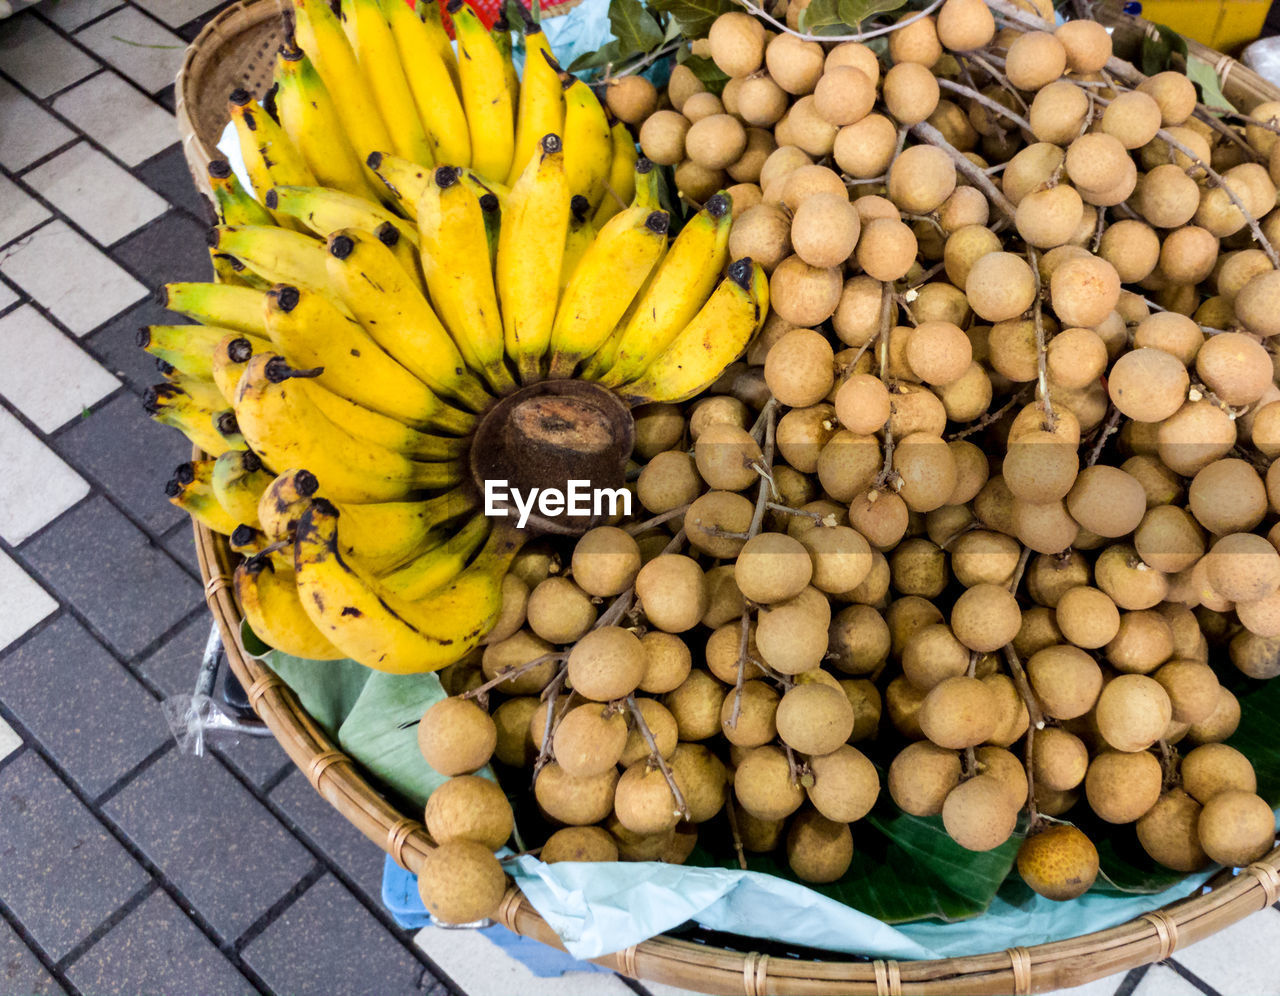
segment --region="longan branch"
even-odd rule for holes
[[[969,52],[966,56],[978,65],[1004,90],[1010,94],[1022,109],[1024,113],[1029,113],[1029,106],[1018,90],[1011,83],[1000,67],[1004,66],[1004,60],[991,53],[982,55],[977,52]]]
[[[1117,431],[1123,414],[1111,404],[1111,410],[1106,420],[1101,427],[1087,458],[1085,466],[1090,467],[1095,465],[1098,461],[1109,437]]]
[[[1019,127],[1028,131],[1032,131],[1030,123],[1024,118],[1004,105],[973,88],[964,84],[960,84],[939,77],[938,83],[941,88],[967,97],[979,103],[1001,116],[1008,119]]]
[[[1028,244],[1026,252],[1035,282],[1035,295],[1033,309],[1034,326],[1037,357],[1037,383],[1044,411],[1043,427],[1053,433],[1056,423],[1051,401],[1047,370],[1047,350],[1046,335],[1043,318],[1042,284],[1040,274],[1038,252]]]
[[[1001,419],[1014,407],[1022,402],[1025,397],[1029,387],[1023,387],[998,409],[985,415],[978,421],[973,424],[946,437],[948,441],[962,440],[982,430]]]
[[[1022,548],[1018,561],[1009,583],[1009,589],[1015,596],[1020,586],[1028,564],[1031,552],[1030,548],[1024,545]]]
[[[1015,686],[1028,710],[1033,729],[1043,729],[1045,725],[1044,715],[1029,684],[1025,671],[1011,643],[1002,648],[1002,652],[1011,673]]]
[[[982,191],[997,209],[1012,221],[1015,215],[1015,208],[1005,195],[997,188],[986,173],[946,140],[942,133],[925,121],[911,127],[912,134],[919,140],[943,150],[952,158],[958,171],[976,187]]]
[[[744,605],[740,620],[740,637],[733,703],[728,724],[731,728],[736,729],[741,710],[741,702],[745,680],[745,674],[749,658],[750,614],[749,608]]]
[[[731,800],[726,804],[725,809],[740,870],[748,870],[748,864],[745,854],[745,850],[738,823],[733,801]]]
[[[561,660],[567,658],[567,652],[560,651],[542,655],[519,666],[509,665],[500,670],[495,677],[474,689],[464,693],[459,697],[464,699],[477,698],[507,681],[518,677],[550,661]]]
[[[780,31],[808,41],[829,42],[862,41],[882,36],[901,29],[929,15],[940,7],[945,0],[936,0],[923,10],[897,23],[850,35],[813,35],[792,29],[785,23],[775,18],[751,0],[734,0],[751,13],[765,21]]]
[[[889,341],[891,332],[892,312],[892,303],[896,296],[890,283],[884,283],[882,290],[882,303],[879,326],[876,339],[877,347],[877,362],[880,380],[891,395],[892,387],[889,376]],[[894,436],[891,417],[884,422],[884,459],[882,468],[874,483],[877,488],[893,488],[895,473],[893,469]]]
[[[674,798],[676,810],[684,820],[690,820],[690,812],[683,795],[669,767],[659,750],[654,737],[646,722],[633,694],[627,696],[625,700],[636,726],[650,751],[650,763],[660,770],[668,784]]]
[[[1168,309],[1146,297],[1140,299],[1151,308],[1159,312],[1168,312]],[[1204,332],[1211,335],[1220,334],[1230,331],[1200,324],[1199,327]]]
[[[631,524],[625,528],[630,535],[635,536],[684,514],[689,508],[692,503],[686,503],[640,522]]]
[[[539,773],[551,759],[553,731],[556,706],[559,694],[567,679],[567,665],[562,665],[558,673],[542,692],[541,698],[546,704],[546,714],[541,747],[533,767],[532,780],[536,784]]]

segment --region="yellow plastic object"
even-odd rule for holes
[[[1168,26],[1186,37],[1194,39],[1221,52],[1230,52],[1257,38],[1261,30],[1270,5],[1269,0],[1147,0],[1140,4],[1141,11],[1132,11],[1139,4],[1127,4],[1125,8],[1149,21]]]

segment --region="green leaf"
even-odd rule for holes
[[[682,60],[681,64],[687,66],[709,91],[717,95],[721,94],[729,78],[710,58],[695,56],[691,54]]]
[[[353,660],[329,661],[313,661],[295,657],[273,650],[262,659],[295,693],[304,709],[330,736],[334,736],[361,694],[367,681],[374,672]]]
[[[1186,58],[1186,74],[1198,88],[1202,103],[1213,110],[1233,111],[1237,110],[1226,98],[1221,88],[1221,82],[1210,64],[1193,55]]]
[[[1280,715],[1280,678],[1263,681],[1255,681],[1243,678],[1232,668],[1230,674],[1219,673],[1219,677],[1223,684],[1228,686],[1240,700],[1242,715],[1238,730],[1225,742],[1245,754],[1253,766],[1258,780],[1258,793],[1274,808],[1280,807],[1280,741],[1275,734],[1276,717]]]
[[[620,49],[628,54],[639,53],[647,53],[660,44],[663,39],[663,31],[653,16],[644,6],[641,0],[611,0],[609,11],[610,24]]]
[[[1151,76],[1170,68],[1172,57],[1175,52],[1186,58],[1188,53],[1186,41],[1176,32],[1166,26],[1159,24],[1153,24],[1158,36],[1155,40],[1144,34],[1142,52],[1142,67],[1144,74]]]
[[[624,53],[616,39],[612,40],[597,50],[585,52],[570,64],[567,70],[573,74],[584,70],[598,68],[611,63],[617,63],[629,56],[637,53]]]
[[[801,31],[814,34],[837,34],[854,33],[859,30],[862,22],[875,15],[901,9],[907,0],[814,0],[800,15],[799,26]]]
[[[679,25],[685,36],[692,39],[706,36],[714,20],[721,14],[739,9],[731,0],[651,0],[650,6],[657,11],[670,14]]]

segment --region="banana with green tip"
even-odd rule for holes
[[[189,396],[196,405],[214,411],[221,411],[226,401],[211,379],[193,377],[178,370],[161,359],[163,375],[167,383]]]
[[[565,170],[571,193],[587,197],[592,213],[596,211],[604,196],[606,181],[610,174],[613,151],[613,140],[609,123],[605,110],[590,86],[566,73],[563,77],[565,109],[564,139],[565,149]]]
[[[484,177],[500,181],[509,176],[514,150],[515,117],[511,94],[507,87],[504,60],[496,44],[475,13],[460,0],[450,0],[447,9],[452,18],[458,45],[458,61],[461,97],[468,124],[471,149],[471,167]]]
[[[432,151],[432,159],[421,162],[424,167],[436,163],[465,167],[471,164],[471,148],[468,124],[455,83],[457,64],[447,38],[448,62],[443,57],[431,28],[402,0],[382,0],[382,9],[389,23],[401,65]],[[431,6],[424,1],[422,7]]]
[[[551,338],[550,378],[554,379],[570,377],[578,363],[592,356],[613,332],[647,279],[666,247],[669,218],[666,212],[633,206],[613,217],[599,232],[579,262],[570,278],[558,307]]]
[[[378,195],[369,175],[343,127],[336,105],[313,63],[300,49],[287,45],[281,51],[275,70],[276,91],[275,104],[280,123],[321,185],[375,200]],[[248,220],[234,222],[224,218],[227,224],[253,224]]]
[[[168,310],[180,314],[204,325],[219,327],[262,337],[266,337],[265,312],[265,291],[253,288],[206,282],[174,282],[164,285],[159,294],[160,304]]]
[[[480,206],[485,227],[486,243],[488,249],[491,267],[495,266],[503,213],[509,191],[481,178],[471,170],[462,170],[459,174],[459,181],[476,196]],[[497,190],[502,189],[502,194]]]
[[[139,328],[136,340],[137,345],[151,355],[166,361],[180,371],[190,376],[208,378],[212,376],[212,352],[220,340],[228,334],[228,329],[199,325],[152,325]]]
[[[261,202],[272,187],[282,184],[310,185],[316,183],[315,178],[303,157],[284,130],[246,90],[237,87],[229,97],[230,117],[235,127],[245,168],[257,199]],[[275,223],[287,227],[296,227],[296,223],[285,217],[273,214]]]
[[[505,181],[508,186],[514,186],[527,165],[538,153],[541,140],[547,134],[563,135],[565,112],[559,73],[551,64],[554,60],[549,43],[540,25],[526,17],[524,74],[520,86],[513,159]]]
[[[229,450],[218,457],[213,463],[211,478],[213,493],[219,503],[237,523],[243,523],[256,528],[259,524],[257,508],[260,497],[275,477],[264,469],[261,460],[251,450]]]
[[[269,340],[241,333],[230,333],[223,336],[212,350],[211,365],[211,376],[226,404],[234,404],[235,392],[244,369],[254,352],[274,350],[274,346]]]
[[[343,13],[360,69],[381,112],[391,138],[391,147],[396,153],[409,159],[427,164],[434,163],[434,152],[417,109],[395,40],[379,0],[343,0]]]
[[[274,284],[291,284],[321,294],[329,293],[324,261],[324,244],[309,234],[280,227],[268,226],[217,226],[212,231],[211,239],[218,251],[231,254],[260,276]]]
[[[214,428],[227,448],[244,450],[250,448],[240,428],[234,408],[228,408],[212,413],[211,420]]]
[[[493,626],[501,610],[501,581],[521,543],[520,536],[502,529],[495,530],[474,562],[431,596],[412,602],[397,596],[384,585],[342,557],[337,542],[339,512],[330,502],[315,499],[299,521],[295,549],[295,567],[300,600],[317,628],[347,655],[369,667],[394,673],[429,672],[451,664],[473,649]]]
[[[600,379],[602,386],[613,387],[638,377],[653,359],[663,352],[695,317],[714,289],[728,260],[728,238],[732,223],[731,200],[722,193],[712,196],[694,218],[687,223],[656,270],[655,275],[623,329],[611,365]]]
[[[373,151],[390,149],[394,147],[381,111],[360,70],[357,58],[342,27],[328,0],[291,0],[296,19],[295,31],[298,44],[308,56],[319,74],[332,100],[342,125],[342,132],[349,139],[357,158],[361,161]]]
[[[645,370],[641,376],[617,389],[619,396],[634,405],[656,402],[679,402],[695,396],[719,378],[727,366],[739,357],[762,326],[768,311],[768,279],[761,266],[748,258],[742,258],[730,264],[727,274],[695,317]]]
[[[225,159],[213,159],[208,166],[208,179],[217,207],[217,212],[221,223],[231,225],[268,225],[275,224],[274,218],[241,184]]]
[[[239,286],[251,287],[264,290],[271,285],[259,276],[251,271],[239,260],[228,254],[219,252],[211,246],[208,250],[212,265],[214,282]],[[269,219],[269,224],[275,224],[274,220]]]
[[[218,431],[214,424],[215,413],[209,409],[198,405],[185,392],[167,383],[149,387],[143,394],[143,406],[148,415],[159,423],[178,429],[196,446],[214,458],[233,447]]]
[[[471,411],[480,412],[493,401],[481,383],[467,370],[462,354],[417,286],[411,282],[383,242],[358,230],[337,231],[329,238],[327,266],[330,282],[347,307],[377,344],[439,396],[453,399]]]
[[[320,368],[319,382],[335,393],[382,414],[414,426],[460,434],[470,430],[474,418],[443,402],[421,381],[386,353],[355,320],[347,317],[324,296],[282,284],[266,295],[266,314],[269,337],[294,369]]]
[[[282,390],[281,381],[287,378],[288,365],[277,354],[263,353],[251,358],[237,390],[236,415],[248,444],[269,468],[296,466],[314,467],[326,482],[326,488],[335,499],[357,502],[404,500],[417,492],[449,488],[461,480],[463,469],[459,461],[423,463],[356,437],[324,415],[300,393]]]
[[[506,353],[516,365],[522,383],[529,384],[542,378],[542,361],[549,347],[561,280],[561,269],[570,219],[570,195],[564,171],[564,155],[560,137],[550,133],[542,138],[540,155],[532,159],[511,191],[499,241],[495,273],[503,320]]]
[[[475,515],[456,533],[437,545],[419,554],[399,568],[380,576],[381,583],[400,597],[410,601],[416,601],[429,595],[458,576],[477,549],[484,543],[490,531],[490,521],[485,515]],[[341,542],[341,524],[338,537]]]
[[[504,361],[503,326],[498,304],[482,207],[474,192],[460,180],[460,171],[450,167],[438,167],[418,205],[421,260],[429,291],[436,310],[468,365],[500,394],[510,393],[516,385]]]
[[[228,536],[238,525],[233,518],[218,502],[209,480],[213,461],[200,461],[180,465],[165,486],[165,492],[171,504],[182,509],[211,530]]]
[[[340,660],[346,656],[342,651],[332,645],[315,626],[302,606],[293,572],[280,569],[271,558],[258,555],[249,559],[237,566],[233,576],[233,585],[237,600],[251,629],[264,643],[285,654],[309,660]]]
[[[603,195],[593,218],[594,225],[599,228],[612,217],[631,203],[635,195],[638,154],[635,142],[625,124],[620,121],[614,121],[611,126],[612,157]]]

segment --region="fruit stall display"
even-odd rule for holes
[[[219,620],[248,627],[235,660],[260,711],[292,716],[285,745],[325,795],[416,874],[425,908],[446,923],[494,917],[549,941],[552,933],[507,881],[512,862],[662,862],[771,872],[889,923],[974,917],[1000,896],[1160,893],[1217,864],[1219,889],[1110,932],[1107,956],[1068,942],[949,962],[788,962],[659,940],[629,946],[610,962],[630,974],[734,991],[886,991],[948,976],[956,991],[1048,989],[1156,958],[1276,898],[1280,760],[1269,732],[1280,671],[1280,397],[1271,337],[1280,333],[1280,101],[1229,102],[1216,75],[1170,31],[1150,33],[1138,68],[1116,57],[1108,29],[1085,18],[1054,25],[1048,0],[754,5],[612,2],[613,40],[562,65],[537,18],[516,6],[491,26],[463,3],[293,0],[288,19],[258,14],[257,60],[225,95],[248,186],[223,158],[203,160],[220,221],[209,238],[214,281],[168,285],[167,307],[198,324],[151,326],[140,338],[165,373],[146,405],[200,451],[168,484],[170,500],[192,513]],[[439,699],[413,719],[414,765],[438,778],[416,820],[374,792],[270,668],[292,660],[427,679]],[[599,506],[548,501],[573,481],[592,484]]]

